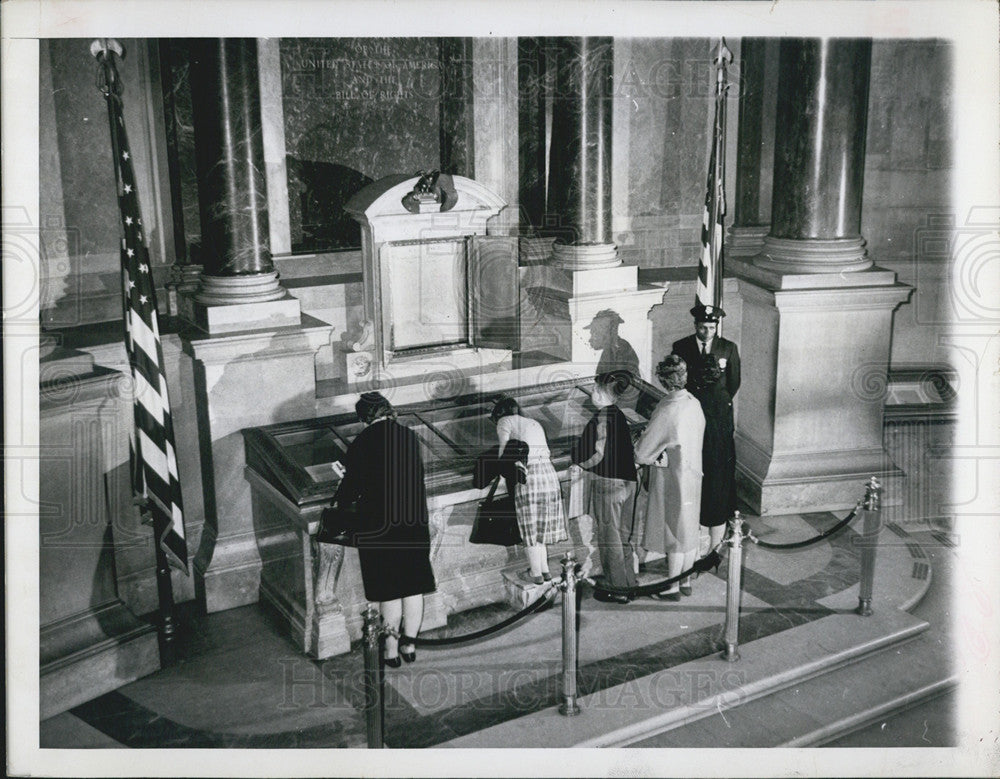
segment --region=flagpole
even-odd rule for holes
[[[161,667],[172,665],[176,658],[176,624],[174,616],[174,599],[169,559],[165,551],[163,539],[172,529],[172,518],[168,512],[147,497],[138,486],[145,484],[143,458],[136,455],[135,444],[136,431],[132,430],[133,444],[130,448],[132,485],[142,524],[148,524],[152,520],[158,602],[158,632]],[[126,178],[122,169],[123,160],[127,158],[127,145],[122,124],[122,107],[120,103],[121,86],[114,57],[124,57],[124,50],[116,39],[97,39],[92,42],[90,52],[99,63],[98,87],[104,95],[107,103],[116,188],[120,209],[122,196],[130,189],[124,186]],[[123,284],[123,311],[126,345],[133,374],[136,370],[135,346],[129,325],[130,309],[127,287]],[[157,364],[163,363],[157,343]],[[129,277],[123,265],[123,282]],[[148,289],[151,298],[155,298],[155,289]],[[141,243],[141,235],[136,239]]]
[[[699,263],[695,299],[695,308],[722,309],[724,272],[724,218],[726,210],[725,199],[725,145],[727,80],[726,67],[732,60],[732,54],[721,38],[712,61],[716,68],[716,85],[711,139],[701,239],[701,252]],[[721,316],[718,323],[718,331],[721,336]]]
[[[161,510],[154,508],[152,513],[159,615],[161,667],[173,665],[176,660],[176,624],[174,614],[175,607],[171,576],[171,566],[160,539],[169,531],[169,522]]]
[[[726,97],[727,87],[727,64],[733,58],[722,38],[716,58],[717,74],[716,119],[715,137],[716,147],[716,185],[718,194],[716,198],[716,213],[713,225],[723,222],[725,211],[725,142],[727,101]],[[715,284],[714,296],[718,307],[723,309],[724,249],[724,223],[718,231],[713,230],[712,236],[717,245],[713,247],[713,254],[718,257],[717,271],[714,278]],[[718,330],[722,335],[722,322],[720,318]]]

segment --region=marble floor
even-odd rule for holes
[[[357,646],[349,654],[317,662],[298,653],[273,614],[258,605],[207,615],[184,603],[179,609],[179,637],[175,664],[41,723],[41,747],[300,748],[365,747],[361,647]],[[421,649],[416,663],[387,671],[385,741],[392,748],[432,747],[556,705],[561,701],[561,609],[558,603],[497,635],[471,644]],[[725,566],[702,576],[694,584],[694,593],[675,605],[642,598],[626,606],[597,602],[586,584],[581,609],[579,691],[583,697],[717,652],[725,614]],[[857,534],[852,526],[825,541],[794,554],[748,548],[743,573],[740,644],[747,644],[837,612],[846,612],[855,601],[859,570]],[[907,531],[893,524],[883,534],[882,557],[899,583],[879,582],[877,590],[884,600],[906,601],[923,595],[928,546],[947,549],[948,535],[936,527]],[[829,527],[845,514],[821,513],[751,521],[761,538],[797,540]],[[451,617],[448,626],[425,634],[429,637],[466,633],[497,622],[513,612],[498,604]],[[642,571],[642,582],[664,578],[663,561],[656,561]]]
[[[279,619],[261,604],[205,615],[191,602],[179,605],[175,662],[162,670],[40,723],[41,748],[365,748],[361,649],[356,644],[348,654],[319,661],[303,656],[288,638]],[[420,649],[416,663],[387,671],[385,687],[385,743],[390,748],[422,748],[462,744],[487,731],[500,733],[510,723],[539,721],[561,701],[561,606],[556,603],[495,635],[472,643]],[[934,454],[949,442],[950,426],[910,420],[886,428],[886,449],[909,476],[887,490],[876,572],[876,607],[907,611],[929,624],[924,637],[912,643],[927,664],[948,666],[950,658],[949,612],[957,536],[938,509],[945,493],[944,469]],[[628,689],[628,684],[717,654],[725,617],[726,567],[701,575],[691,595],[674,604],[643,598],[626,605],[597,602],[586,584],[581,602],[578,681],[580,697]],[[850,614],[857,602],[860,550],[857,521],[817,545],[782,553],[748,545],[744,559],[739,645],[765,640],[793,648],[796,629],[838,614]],[[887,719],[899,726],[870,732],[867,743],[884,746],[888,729],[894,746],[948,746],[955,741],[948,696]],[[747,517],[758,538],[779,542],[801,540],[833,525],[847,513],[822,512],[782,517]],[[513,613],[506,605],[498,604],[451,616],[447,626],[424,634],[429,637],[464,634],[498,622]],[[725,721],[727,745],[751,745],[753,722],[742,731],[732,716]],[[643,567],[640,584],[665,577],[662,560]],[[841,733],[833,744],[866,745],[863,726],[854,737]],[[937,723],[929,739],[927,721]]]

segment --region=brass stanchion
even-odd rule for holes
[[[873,612],[871,607],[872,601],[877,546],[877,542],[881,527],[881,485],[877,478],[872,475],[867,486],[863,506],[865,513],[861,539],[861,573],[859,593],[859,604],[855,612],[862,616],[871,616]]]
[[[576,563],[574,553],[570,549],[562,559],[563,573],[563,582],[559,585],[562,590],[562,614],[563,700],[558,711],[565,716],[575,716],[581,711],[576,701],[577,693],[577,618],[576,610],[577,594],[577,584]]]
[[[384,673],[382,665],[382,630],[380,614],[374,604],[369,604],[364,613],[363,634],[365,710],[367,745],[369,749],[384,748]]]
[[[744,523],[738,510],[730,521],[729,535],[726,542],[729,547],[729,553],[727,567],[727,582],[726,619],[724,631],[724,648],[721,656],[729,662],[737,662],[740,658],[738,648],[739,610],[741,583],[743,527]]]

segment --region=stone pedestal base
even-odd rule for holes
[[[57,624],[42,627],[40,640],[42,651],[39,696],[39,719],[51,717],[161,669],[156,627],[140,621],[121,603],[112,602]]]
[[[299,300],[286,294],[284,298],[260,303],[237,303],[225,305],[207,305],[194,300],[189,307],[181,306],[182,315],[191,312],[187,318],[204,331],[210,334],[220,334],[258,330],[299,325],[301,316]]]
[[[242,428],[305,418],[315,414],[316,393],[315,360],[318,349],[329,348],[331,327],[305,315],[302,326],[215,336],[185,333],[182,358],[190,364],[180,373],[194,384],[183,393],[195,399],[206,521],[195,559],[196,588],[209,613],[258,601],[261,564],[251,506],[249,486],[243,475],[245,461]]]
[[[853,273],[785,275],[736,261],[731,265],[741,279],[740,290],[743,305],[741,351],[743,370],[736,438],[739,495],[756,514],[780,514],[852,508],[863,493],[868,476],[899,473],[882,449],[882,420],[893,310],[911,294],[911,287],[894,282],[894,274],[880,269]]]
[[[39,447],[37,453],[40,515],[38,520],[39,694],[40,718],[50,717],[158,670],[160,663],[155,627],[138,619],[119,598],[116,584],[113,534],[120,525],[132,519],[131,484],[125,470],[115,468],[114,457],[120,435],[132,425],[131,399],[122,395],[126,375],[94,364],[92,355],[62,348],[53,351],[39,364]]]
[[[616,245],[603,243],[581,244],[562,244],[557,241],[553,244],[552,253],[552,264],[557,267],[572,271],[615,267],[621,264]]]
[[[609,309],[614,311],[624,320],[618,329],[618,336],[629,343],[638,356],[641,377],[648,380],[651,374],[652,329],[648,316],[649,311],[663,301],[668,286],[639,285],[636,266],[620,266],[607,268],[569,271],[550,267],[544,291],[543,326],[557,335],[552,348],[553,357],[578,364],[592,364],[596,370],[602,352],[591,347],[589,326],[598,312]]]
[[[777,516],[822,511],[836,511],[853,508],[865,493],[865,485],[871,476],[878,477],[883,486],[883,506],[898,503],[898,481],[904,474],[881,448],[863,450],[768,456],[754,442],[737,433],[737,489],[740,500],[762,515],[768,514]]]
[[[760,267],[787,273],[832,273],[861,271],[874,265],[867,256],[864,240],[859,236],[850,238],[830,239],[785,239],[767,235],[764,239],[761,251],[754,259],[754,263]]]
[[[451,397],[467,392],[474,377],[511,369],[511,350],[467,347],[445,350],[438,353],[425,353],[395,357],[385,366],[375,366],[375,378],[368,381],[356,381],[349,388],[353,391],[359,392],[417,384],[423,385],[424,394],[429,399]]]

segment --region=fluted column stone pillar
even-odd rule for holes
[[[300,304],[279,283],[270,250],[257,43],[256,39],[203,39],[189,43],[190,70],[202,240],[200,253],[203,271],[196,293],[182,296],[181,316],[198,326],[182,330],[182,394],[194,401],[179,412],[194,415],[198,446],[184,449],[183,456],[199,458],[205,522],[194,560],[195,592],[208,613],[254,603],[273,583],[274,570],[263,563],[260,548],[273,549],[267,518],[255,511],[245,473],[245,454],[240,431],[244,428],[308,418],[315,413],[318,356],[331,360],[332,326],[300,313]]]
[[[280,284],[269,250],[267,202],[256,39],[197,39],[190,44],[190,77],[202,237],[201,256],[203,271],[194,300],[194,322],[211,333],[299,324],[299,305]]]
[[[614,367],[626,367],[649,379],[651,371],[652,333],[648,312],[662,302],[666,287],[639,284],[636,265],[623,266],[612,237],[612,130],[614,58],[612,38],[555,38],[546,43],[545,58],[555,57],[555,73],[551,95],[552,115],[545,216],[547,224],[541,232],[556,236],[543,287],[544,293],[537,329],[548,341],[543,351],[546,358],[567,360],[592,372],[618,354]]]

